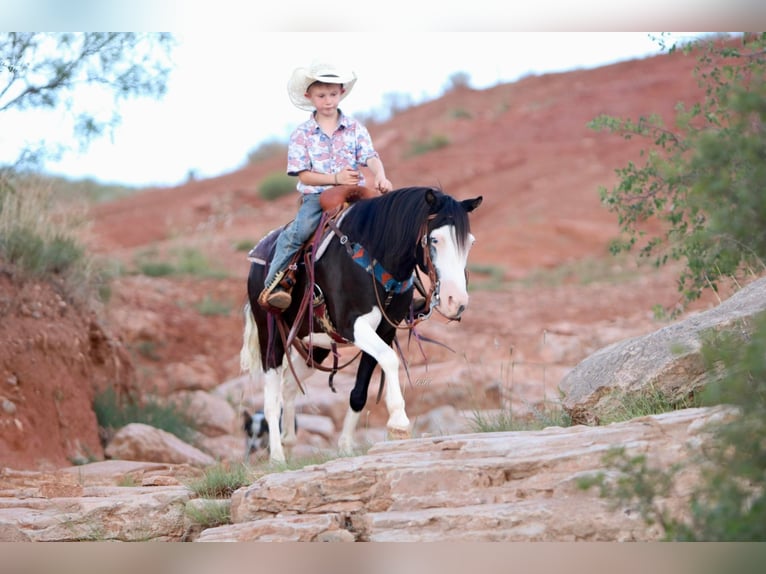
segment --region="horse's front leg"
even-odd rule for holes
[[[385,376],[385,401],[389,416],[386,427],[393,438],[408,438],[410,434],[410,423],[405,411],[405,401],[401,390],[399,378],[399,359],[392,347],[380,338],[376,332],[377,327],[381,319],[381,314],[378,308],[374,308],[371,312],[360,317],[354,324],[354,344],[362,350],[373,357],[381,367]]]

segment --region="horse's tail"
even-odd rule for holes
[[[258,336],[258,331],[251,308],[250,303],[246,303],[244,309],[245,321],[245,325],[243,337],[243,345],[240,354],[240,363],[241,371],[253,374],[255,369],[259,369],[260,355],[260,350]]]

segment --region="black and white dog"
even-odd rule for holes
[[[269,447],[269,426],[264,414],[263,410],[257,410],[252,416],[246,409],[243,413],[243,428],[245,432],[245,445],[244,458],[246,462],[252,453],[256,453],[260,450],[268,451]],[[282,419],[280,414],[280,433],[282,430]],[[297,433],[297,418],[296,416],[295,427]]]

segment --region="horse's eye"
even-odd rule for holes
[[[433,246],[434,245],[438,244],[439,240],[437,239],[439,238],[433,237],[430,238],[430,242]]]

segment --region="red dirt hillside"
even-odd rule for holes
[[[691,73],[696,59],[676,53],[586,70],[532,77],[480,91],[460,87],[434,101],[402,111],[385,123],[368,125],[394,186],[436,185],[460,199],[482,195],[485,203],[471,216],[476,242],[469,265],[501,275],[506,286],[490,288],[490,276],[475,270],[471,277],[472,301],[462,323],[448,326],[461,349],[455,362],[498,364],[508,359],[508,353],[533,365],[552,360],[539,345],[547,334],[593,333],[593,342],[655,328],[650,310],[654,304],[671,305],[679,298],[671,271],[635,271],[629,261],[608,259],[607,244],[617,231],[616,218],[600,205],[597,188],[616,182],[615,169],[638,157],[639,144],[589,130],[585,124],[600,114],[635,117],[656,112],[669,119],[678,100],[698,98],[698,87]],[[269,203],[259,197],[258,186],[266,175],[284,170],[285,157],[278,155],[232,173],[171,188],[153,189],[94,207],[86,239],[92,250],[131,269],[142,253],[171,254],[182,247],[203,252],[226,277],[173,276],[158,278],[126,273],[113,281],[111,301],[101,316],[82,313],[58,297],[49,285],[18,285],[8,272],[0,275],[0,466],[19,468],[59,467],[81,457],[103,458],[91,402],[96,388],[111,383],[133,384],[162,393],[173,386],[174,374],[184,369],[197,377],[221,383],[238,375],[247,261],[239,244],[251,243],[295,215],[295,195]],[[416,156],[410,153],[412,142],[445,136],[448,146]],[[527,401],[556,396],[556,375],[551,374]],[[204,315],[195,306],[204,300],[226,302],[229,313]],[[594,349],[580,348],[559,365],[558,374]],[[539,279],[541,270],[565,270],[548,281]]]

